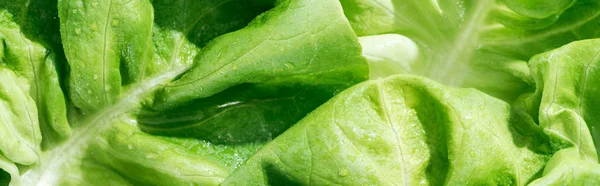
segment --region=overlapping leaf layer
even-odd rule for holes
[[[600,38],[600,3],[592,0],[497,0],[211,0],[0,0],[0,185],[401,185],[599,185],[600,178],[600,86]]]

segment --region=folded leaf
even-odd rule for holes
[[[153,11],[150,2],[145,0],[139,1],[114,0],[104,1],[95,0],[91,1],[75,0],[71,1],[59,0],[58,5],[61,27],[61,34],[66,57],[70,66],[69,87],[69,93],[74,105],[86,112],[94,112],[114,103],[121,93],[121,86],[144,78],[152,64],[152,39]]]
[[[180,78],[167,85],[156,94],[152,107],[142,111],[138,117],[142,130],[155,134],[191,137],[208,140],[217,143],[231,143],[267,141],[275,137],[316,107],[340,91],[365,79],[367,75],[367,67],[364,59],[360,53],[360,46],[348,23],[344,19],[341,8],[336,1],[279,1],[274,8],[259,16],[244,29],[218,37],[207,45],[198,56],[194,66]]]
[[[58,21],[56,18],[57,12],[55,8],[46,9],[49,6],[55,5],[55,1],[36,0],[28,1],[17,0],[9,2],[0,2],[0,35],[1,49],[4,49],[0,53],[0,64],[12,69],[16,74],[27,79],[30,86],[29,95],[35,100],[39,116],[39,121],[41,130],[44,137],[43,143],[46,148],[56,144],[67,137],[71,134],[71,128],[67,120],[67,115],[65,97],[60,86],[61,77],[59,75],[62,60],[61,55],[62,50],[58,38],[59,34],[57,29]]]
[[[410,73],[413,63],[418,62],[419,50],[418,45],[408,38],[397,34],[383,34],[381,35],[367,36],[359,37],[359,40],[363,49],[362,55],[366,57],[369,63],[370,75],[371,79],[382,78],[396,74]]]
[[[360,80],[366,68],[363,58],[359,55],[360,48],[354,34],[344,19],[339,3],[335,1],[323,1],[313,2],[309,0],[294,1],[282,0],[277,2],[275,8],[259,16],[244,29],[219,37],[205,47],[202,53],[197,58],[195,65],[179,79],[166,86],[157,94],[154,106],[155,110],[165,110],[179,106],[188,101],[211,96],[228,88],[245,83],[258,84],[273,81],[279,82],[294,81],[300,81],[309,84],[318,79],[345,81],[355,82]],[[271,53],[268,57],[260,54]]]
[[[597,163],[600,152],[600,111],[598,107],[600,100],[596,95],[600,93],[600,89],[595,87],[600,81],[600,70],[598,66],[600,62],[600,40],[594,39],[575,42],[552,51],[535,56],[530,62],[532,73],[536,80],[537,89],[534,93],[525,99],[530,107],[530,112],[533,117],[537,117],[539,123],[549,135],[555,138],[555,146],[566,147],[572,146],[579,151],[581,157],[590,162]]]
[[[523,95],[515,105],[519,105],[517,111],[522,113],[531,120],[537,122],[544,131],[550,137],[552,149],[559,149],[547,165],[544,171],[544,176],[531,184],[537,185],[554,185],[575,184],[592,185],[600,180],[596,179],[600,172],[600,164],[598,164],[598,156],[600,152],[600,136],[598,110],[597,106],[600,102],[596,97],[600,90],[594,87],[600,79],[600,75],[597,65],[600,61],[600,40],[595,39],[574,42],[554,50],[534,56],[530,62],[532,73],[535,77],[536,87],[535,92]]]
[[[8,184],[17,185],[21,185],[20,180],[16,179],[11,179],[13,178],[17,178],[19,175],[19,171],[16,165],[11,161],[2,156],[0,156],[0,184],[3,185],[10,185]]]
[[[526,109],[539,123],[550,136],[554,138],[556,148],[574,146],[579,152],[581,157],[590,162],[597,163],[600,152],[600,113],[597,106],[600,101],[595,95],[600,94],[600,89],[595,87],[600,81],[600,71],[597,65],[600,61],[600,40],[595,39],[575,42],[552,51],[537,55],[529,62],[536,81],[536,91],[529,95],[525,95],[522,100],[527,107]]]
[[[38,121],[38,115],[35,103],[29,95],[29,86],[26,79],[18,77],[14,72],[3,67],[0,67],[0,97],[0,135],[0,164],[0,174],[6,172],[12,177],[17,177],[20,173],[16,165],[32,165],[38,162],[41,152],[40,142],[42,138]]]

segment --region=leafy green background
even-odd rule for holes
[[[450,0],[446,1],[386,0],[13,0],[0,3],[0,185],[399,185],[600,185],[600,112],[598,63],[600,59],[599,21],[600,3],[592,0],[521,1],[517,0]]]

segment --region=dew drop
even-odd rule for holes
[[[96,74],[94,74],[93,77],[94,80],[97,80],[98,79],[98,75]]]
[[[349,175],[349,170],[345,168],[343,168],[339,170],[338,173],[339,176],[344,177]]]
[[[287,67],[287,68],[292,69],[296,67],[291,63],[287,62],[283,64]]]
[[[81,34],[81,28],[75,28],[74,32],[76,33],[74,34],[78,34],[76,35]]]
[[[114,26],[118,26],[120,21],[118,19],[114,19],[111,21],[111,25]]]
[[[92,31],[96,31],[98,27],[96,23],[92,23],[90,27],[90,28]]]

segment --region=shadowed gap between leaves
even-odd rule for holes
[[[0,186],[7,186],[10,182],[11,178],[10,174],[2,169],[0,169]]]
[[[183,137],[191,137],[206,140],[218,144],[234,144],[258,142],[271,140],[290,127],[312,110],[343,89],[347,85],[307,85],[303,83],[285,83],[277,85],[245,84],[236,86],[210,97],[196,100],[191,102],[186,105],[165,111],[157,112],[150,110],[142,110],[138,117],[140,130],[153,134]]]
[[[155,19],[154,23],[159,27],[178,31],[184,33],[188,40],[199,47],[203,47],[213,39],[224,34],[238,30],[244,27],[256,17],[274,7],[274,0],[253,0],[249,1],[237,0],[211,0],[207,1],[185,0],[179,0],[174,2],[169,0],[157,0],[152,2],[154,9]]]

